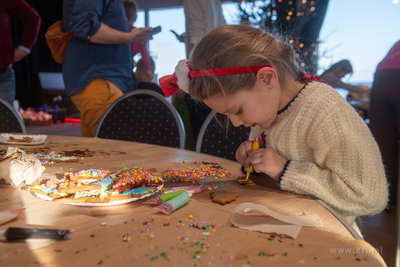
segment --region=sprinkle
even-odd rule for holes
[[[189,215],[189,219],[193,219],[193,215]]]
[[[107,224],[108,223],[104,222],[99,225],[103,226],[106,226]]]
[[[304,258],[303,260],[302,258],[299,262],[299,263],[304,264],[305,262]]]

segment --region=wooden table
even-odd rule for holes
[[[21,208],[27,209],[15,220],[0,226],[0,230],[5,230],[9,227],[39,227],[59,229],[75,229],[73,238],[63,241],[39,240],[29,240],[25,242],[0,241],[0,266],[7,266],[260,266],[386,266],[378,252],[367,242],[355,238],[334,214],[312,198],[279,190],[273,181],[265,177],[253,176],[257,186],[245,187],[238,185],[234,178],[211,186],[213,191],[223,190],[238,192],[239,198],[226,206],[211,202],[208,191],[193,195],[189,203],[170,215],[159,212],[147,205],[143,205],[143,200],[117,206],[105,207],[83,207],[66,205],[42,200],[16,186],[0,183],[0,211]],[[116,171],[124,167],[139,166],[149,168],[156,168],[158,172],[168,168],[182,167],[189,162],[216,161],[232,173],[234,177],[243,176],[238,163],[195,152],[139,143],[91,138],[48,136],[44,145],[57,152],[65,150],[86,149],[113,152],[99,156],[81,158],[79,162],[47,165],[42,178],[53,178],[57,174],[73,170],[80,170],[90,168],[106,168]],[[232,226],[229,220],[236,206],[244,202],[261,203],[276,212],[288,215],[318,214],[324,226],[320,228],[303,227],[297,239],[279,235],[245,230]],[[206,230],[190,227],[194,223],[199,225],[214,224],[216,226]],[[123,241],[124,236],[131,237],[130,242]],[[0,150],[8,147],[0,145]]]

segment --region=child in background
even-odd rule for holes
[[[341,88],[347,90],[351,93],[355,93],[356,94],[361,95],[365,93],[368,95],[368,89],[366,89],[360,86],[355,86],[342,82],[341,79],[350,73],[351,74],[353,73],[353,69],[351,64],[349,60],[341,60],[333,65],[321,75],[322,80],[326,82],[329,85],[334,88]]]
[[[132,46],[132,57],[139,53],[141,54],[145,69],[146,69],[148,75],[151,79],[149,80],[153,80],[154,75],[151,69],[151,65],[150,60],[149,53],[147,49],[147,43],[143,43],[139,44],[137,43],[133,43]],[[135,28],[133,25],[135,22],[137,18],[137,13],[139,9],[138,4],[133,0],[124,0],[123,3],[125,11],[126,16],[129,24],[129,29],[131,30]],[[136,62],[134,60],[134,67],[136,66]]]
[[[226,25],[215,29],[203,38],[195,49],[191,61],[180,61],[173,75],[161,77],[160,83],[165,95],[169,95],[179,88],[187,92],[195,98],[200,99],[213,110],[228,116],[234,126],[251,126],[250,140],[243,142],[236,151],[236,160],[246,168],[252,164],[256,172],[266,174],[278,183],[280,189],[300,194],[313,196],[322,200],[333,208],[340,214],[359,232],[355,220],[357,216],[377,214],[385,208],[388,200],[388,187],[378,147],[366,124],[339,93],[310,74],[304,74],[296,59],[295,52],[290,45],[258,29],[239,25]],[[258,136],[262,141],[261,148],[251,152],[252,142]]]

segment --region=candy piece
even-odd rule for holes
[[[153,208],[157,210],[158,210],[166,214],[170,214],[182,206],[186,204],[190,201],[190,198],[188,194],[184,192],[174,198],[171,199],[165,203],[156,207]]]
[[[184,189],[180,189],[182,190],[175,191],[158,196],[150,199],[145,202],[144,203],[144,204],[157,205],[162,204],[179,195],[185,192],[186,193],[188,192]]]

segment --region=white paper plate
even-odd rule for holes
[[[0,134],[0,143],[12,145],[29,145],[31,146],[44,144],[46,140],[47,136],[48,135],[33,135],[17,134],[19,135],[13,134]],[[10,136],[16,139],[23,139],[23,137],[29,137],[33,138],[32,142],[31,143],[23,142],[8,142]]]
[[[64,204],[78,206],[94,207],[105,206],[112,206],[124,204],[132,202],[148,197],[157,193],[163,188],[163,185],[159,185],[155,191],[151,193],[146,194],[139,197],[126,199],[111,201],[108,203],[62,203]],[[46,195],[35,193],[36,196],[42,199],[50,201],[54,199]]]

